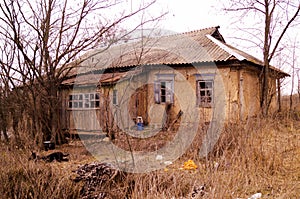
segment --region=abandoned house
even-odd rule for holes
[[[110,128],[130,129],[138,123],[137,118],[142,119],[143,125],[155,128],[162,128],[166,125],[176,121],[179,117],[183,123],[194,122],[192,123],[207,122],[218,117],[228,121],[242,120],[260,113],[261,82],[260,77],[264,64],[258,59],[227,44],[219,31],[219,26],[204,29],[173,35],[147,38],[143,38],[137,41],[124,43],[112,46],[107,49],[94,49],[69,65],[72,69],[68,77],[61,85],[61,96],[63,100],[62,109],[62,122],[64,129],[90,131],[105,131]],[[271,67],[270,88],[269,92],[270,98],[270,110],[275,110],[277,105],[277,98],[278,80],[289,75],[275,67]]]

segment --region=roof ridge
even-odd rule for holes
[[[181,35],[187,35],[193,33],[200,32],[206,30],[213,29],[217,30],[221,27],[219,26],[213,26],[209,27],[196,30],[188,31],[184,32],[180,32],[172,34],[173,33],[165,35],[150,36],[145,39],[157,39],[173,37]],[[130,42],[122,43],[118,44],[118,43],[111,45],[111,47],[118,46],[124,46],[122,45],[126,46],[130,44],[133,44],[138,42],[140,41],[128,41]],[[94,48],[96,49],[92,49],[97,51],[102,48]]]
[[[211,26],[213,27],[209,27],[196,30],[189,31],[181,33],[182,34],[187,34],[196,32],[200,32],[205,30],[214,29],[218,29],[221,27],[219,26]]]
[[[151,38],[158,38],[167,37],[171,37],[181,35],[185,35],[198,32],[201,32],[205,30],[214,29],[218,29],[221,27],[219,26],[211,26],[213,27],[209,27],[195,30],[183,32],[180,32],[173,34],[166,35],[154,37]]]

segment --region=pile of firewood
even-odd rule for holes
[[[73,171],[78,175],[75,179],[72,179],[76,182],[83,182],[83,187],[81,191],[81,194],[82,198],[87,199],[99,199],[110,198],[111,188],[110,190],[110,185],[117,180],[119,180],[123,176],[121,172],[114,168],[111,164],[105,163],[101,163],[93,162],[95,163],[86,164],[82,166],[80,166],[77,170]]]

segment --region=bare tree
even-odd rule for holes
[[[11,73],[6,75],[10,77],[10,82],[17,82],[12,79],[15,78],[22,83],[13,87],[20,87],[20,85],[29,92],[18,93],[23,95],[27,95],[28,104],[26,111],[32,121],[33,131],[43,132],[43,139],[50,139],[61,142],[63,138],[60,128],[60,107],[61,103],[58,93],[60,84],[69,74],[72,69],[71,67],[66,67],[70,62],[86,51],[101,46],[109,46],[127,35],[131,31],[150,21],[156,20],[160,16],[145,20],[135,26],[130,30],[123,31],[122,23],[128,19],[141,13],[155,3],[155,0],[146,4],[142,4],[134,10],[126,11],[120,7],[122,1],[95,1],[91,0],[73,1],[63,0],[65,1],[45,0],[38,1],[20,0],[9,0],[0,3],[0,7],[2,14],[0,16],[0,39],[5,41],[11,44],[9,49],[14,51],[14,59],[10,68]],[[117,10],[115,15],[105,15],[114,9]],[[8,60],[2,60],[3,63]]]
[[[7,104],[8,100],[7,95],[8,88],[7,90],[6,82],[2,81],[6,79],[2,78],[2,74],[1,73],[0,86],[0,139],[3,133],[4,140],[7,142],[9,141],[8,134],[7,135],[8,125],[8,118],[9,112]]]
[[[271,61],[278,50],[282,50],[281,45],[284,37],[287,33],[290,28],[297,25],[296,20],[299,16],[300,6],[300,2],[297,0],[289,0],[285,1],[277,0],[232,0],[229,4],[225,6],[225,10],[228,11],[240,12],[242,19],[238,19],[242,21],[248,17],[253,21],[255,21],[255,23],[251,28],[247,29],[246,27],[241,29],[243,32],[248,34],[251,38],[242,38],[248,41],[253,43],[256,47],[259,46],[262,50],[262,54],[264,66],[261,76],[261,108],[263,116],[268,114],[270,98],[269,95],[269,80],[270,74],[269,70]]]
[[[15,52],[10,44],[7,39],[3,39],[2,41],[2,45],[0,47],[0,130],[3,135],[5,141],[7,142],[9,141],[8,134],[9,122],[9,118],[13,102],[11,96],[11,83],[14,83],[13,78],[9,78],[13,71],[11,71],[15,54],[13,53]]]
[[[296,67],[296,40],[293,44],[292,49],[291,55],[292,53],[291,61],[290,66],[291,64],[292,74],[291,90],[290,95],[290,111],[292,111],[293,107],[293,101],[294,87],[295,83]]]

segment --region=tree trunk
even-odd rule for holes
[[[291,87],[292,85],[290,96],[289,110],[292,111],[293,105],[293,95],[294,81],[294,67],[293,65],[292,78],[292,82],[290,83],[292,83]]]
[[[277,87],[278,97],[277,95],[278,99],[277,98],[278,101],[278,112],[281,112],[282,111],[281,104],[281,87],[280,78],[278,78],[277,81]]]
[[[61,100],[59,96],[58,95],[58,88],[57,84],[55,80],[50,80],[49,89],[50,90],[48,94],[49,102],[49,111],[50,115],[49,120],[49,124],[51,135],[51,141],[53,141],[57,144],[61,144],[66,142],[64,135],[62,134],[60,122],[60,113],[59,108],[61,104],[60,101]]]
[[[264,41],[263,57],[264,61],[263,75],[262,88],[262,97],[261,104],[262,114],[263,116],[267,116],[268,114],[269,104],[268,106],[269,82],[269,63],[270,43],[269,39],[270,33],[270,29],[271,17],[269,13],[269,6],[267,1],[265,1],[266,5],[265,6],[265,22]]]

